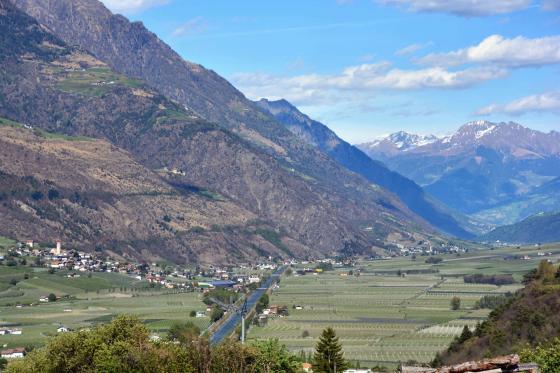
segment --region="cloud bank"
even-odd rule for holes
[[[502,105],[498,104],[492,104],[480,109],[475,113],[478,115],[503,114],[517,115],[521,115],[532,112],[550,112],[560,114],[560,91],[552,91],[523,97]]]

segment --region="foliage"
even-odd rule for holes
[[[262,312],[263,310],[269,306],[269,298],[268,294],[264,293],[258,301],[256,306],[256,310],[257,314],[263,313]]]
[[[443,259],[439,257],[435,257],[431,256],[425,260],[425,263],[432,264],[437,264],[442,262],[443,260]]]
[[[167,336],[170,341],[174,341],[185,342],[192,339],[200,334],[200,328],[193,323],[194,322],[189,321],[189,322],[174,322],[168,331],[168,336]]]
[[[134,317],[121,316],[109,324],[101,326],[90,332],[78,332],[66,333],[51,340],[45,348],[38,349],[27,355],[25,359],[11,363],[6,372],[30,373],[81,372],[79,373],[108,372],[193,372],[189,361],[187,351],[173,344],[154,344],[149,341],[147,329]]]
[[[220,308],[216,306],[212,309],[212,310],[210,314],[210,318],[212,322],[215,322],[222,318],[224,314],[224,311]]]
[[[512,275],[491,275],[476,274],[464,276],[464,283],[490,284],[497,285],[497,286],[516,283]]]
[[[256,342],[251,345],[258,351],[256,362],[260,372],[265,372],[286,373],[299,371],[299,366],[300,364],[297,358],[289,352],[286,346],[279,343],[278,339],[274,339],[272,340]]]
[[[461,306],[461,300],[459,297],[455,296],[451,299],[450,305],[451,303],[451,309],[454,310],[459,310]]]
[[[345,359],[339,339],[336,335],[335,331],[329,327],[323,331],[317,344],[313,362],[313,371],[319,373],[331,373],[344,371],[348,365]]]
[[[502,295],[485,295],[475,303],[474,308],[477,309],[490,309],[492,310],[506,304],[511,301],[513,297],[512,293],[509,292]]]
[[[320,262],[316,267],[316,269],[318,269],[324,272],[327,271],[331,271],[334,269],[332,263],[328,262]]]
[[[532,348],[528,347],[523,349],[520,353],[521,360],[524,362],[533,362],[538,364],[541,372],[544,373],[554,373],[558,372],[558,367],[560,367],[560,338],[556,338],[551,343],[537,346],[538,347]]]
[[[54,293],[50,293],[48,296],[48,301],[51,302],[55,302],[57,299],[56,295]]]

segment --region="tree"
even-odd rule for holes
[[[346,369],[348,365],[344,357],[341,344],[339,343],[339,339],[334,331],[330,326],[323,331],[317,344],[313,362],[313,371],[319,373],[331,373],[342,372]]]
[[[256,371],[261,372],[282,372],[289,373],[294,372],[299,372],[300,364],[296,356],[291,354],[285,345],[279,343],[278,339],[270,339],[272,340],[254,342],[251,346],[257,350],[256,367]]]
[[[467,325],[465,325],[460,336],[458,338],[458,342],[462,344],[463,343],[473,337],[473,334]]]
[[[196,312],[195,310],[191,310],[189,314],[190,317],[194,317],[196,316]]]
[[[215,322],[222,318],[223,314],[224,316],[224,311],[220,308],[216,306],[216,307],[213,308],[210,315],[210,318],[212,322]]]
[[[54,293],[50,293],[48,296],[48,301],[51,302],[55,302],[57,299],[56,295]]]
[[[12,373],[27,373],[44,372],[48,373],[63,372],[114,372],[131,373],[135,372],[174,373],[193,373],[187,349],[173,344],[150,343],[148,329],[135,317],[119,316],[109,324],[98,327],[88,332],[76,332],[64,333],[50,340],[45,347],[34,350],[23,359],[11,362],[6,371]]]
[[[558,372],[558,368],[560,365],[560,338],[557,338],[549,344],[537,346],[536,348],[526,348],[520,352],[520,357],[523,362],[533,362],[539,364],[540,372],[545,373],[554,373]]]
[[[181,343],[185,343],[200,335],[200,328],[193,323],[194,322],[188,321],[190,322],[177,322],[173,323],[168,332],[168,339],[171,341],[177,341]]]
[[[454,310],[459,310],[461,305],[461,299],[459,298],[460,297],[454,296],[451,301],[451,309]]]
[[[258,302],[256,306],[256,311],[258,314],[262,313],[263,310],[269,306],[269,297],[266,293],[262,295]]]

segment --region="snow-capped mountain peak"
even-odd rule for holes
[[[414,148],[432,143],[438,140],[437,136],[430,135],[422,136],[424,135],[411,134],[403,131],[399,131],[388,136],[385,140],[393,144],[398,149],[402,151],[406,151]]]

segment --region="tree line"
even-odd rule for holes
[[[170,327],[167,337],[158,341],[153,341],[146,326],[137,318],[132,316],[119,316],[109,323],[95,327],[91,330],[66,333],[53,338],[42,348],[33,350],[23,359],[11,362],[6,371],[10,373],[56,373],[60,372],[79,373],[113,372],[126,373],[229,373],[237,372],[252,373],[294,373],[302,371],[302,360],[290,351],[276,339],[265,341],[255,341],[245,344],[229,340],[213,347],[207,338],[199,336],[200,330],[192,322],[176,323]],[[318,342],[312,362],[314,372],[334,373],[343,371],[350,365],[344,358],[341,345],[333,328],[327,328],[323,332]]]

